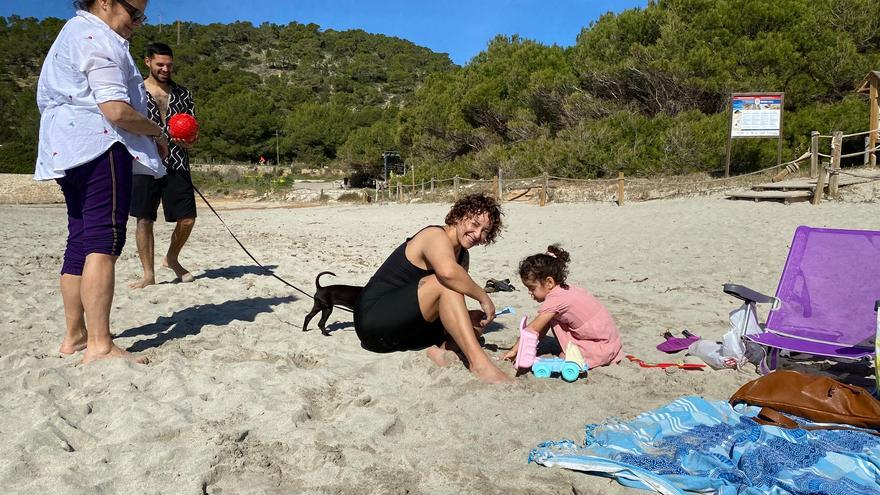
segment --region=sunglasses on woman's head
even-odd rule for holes
[[[129,15],[132,22],[137,24],[138,23],[142,24],[146,22],[147,18],[143,11],[135,7],[129,3],[125,0],[115,0],[126,10]]]

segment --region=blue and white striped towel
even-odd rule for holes
[[[752,419],[760,408],[743,405],[732,407],[724,401],[710,401],[697,397],[684,397],[656,410],[644,413],[627,423],[617,422],[587,425],[583,445],[570,441],[544,442],[530,452],[529,461],[548,467],[555,466],[614,478],[623,485],[668,494],[700,493],[737,494],[842,494],[880,494],[880,437],[862,431],[785,429],[760,425]],[[799,418],[792,418],[805,425],[813,424]]]

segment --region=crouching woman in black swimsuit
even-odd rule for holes
[[[473,194],[456,201],[446,217],[444,226],[429,226],[422,229],[395,249],[370,280],[361,293],[354,310],[354,326],[363,347],[376,353],[427,348],[427,354],[435,363],[444,364],[446,350],[461,351],[471,371],[483,382],[496,383],[510,380],[490,359],[480,346],[474,329],[484,327],[494,319],[495,307],[489,296],[468,274],[469,261],[468,248],[494,242],[502,226],[500,206],[494,199],[482,194]],[[482,311],[468,312],[464,296],[479,301]]]

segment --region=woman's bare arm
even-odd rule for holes
[[[417,236],[415,247],[429,268],[433,269],[440,283],[446,287],[478,301],[488,296],[483,288],[476,284],[465,269],[458,263],[453,249],[444,232],[437,229],[426,229]]]
[[[153,137],[158,137],[162,136],[162,129],[151,120],[138,112],[129,104],[123,101],[107,101],[107,102],[97,104],[101,111],[110,122],[134,134],[145,135]]]
[[[168,154],[168,144],[162,133],[162,129],[153,121],[138,112],[129,104],[123,101],[108,101],[103,103],[98,104],[99,109],[110,122],[132,133],[153,137],[156,142],[160,158],[165,159]]]

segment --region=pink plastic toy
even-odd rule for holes
[[[521,320],[520,327],[520,335],[517,353],[515,361],[515,366],[520,369],[530,369],[536,360],[538,340],[538,334],[532,331],[527,328],[527,317],[524,316]]]

